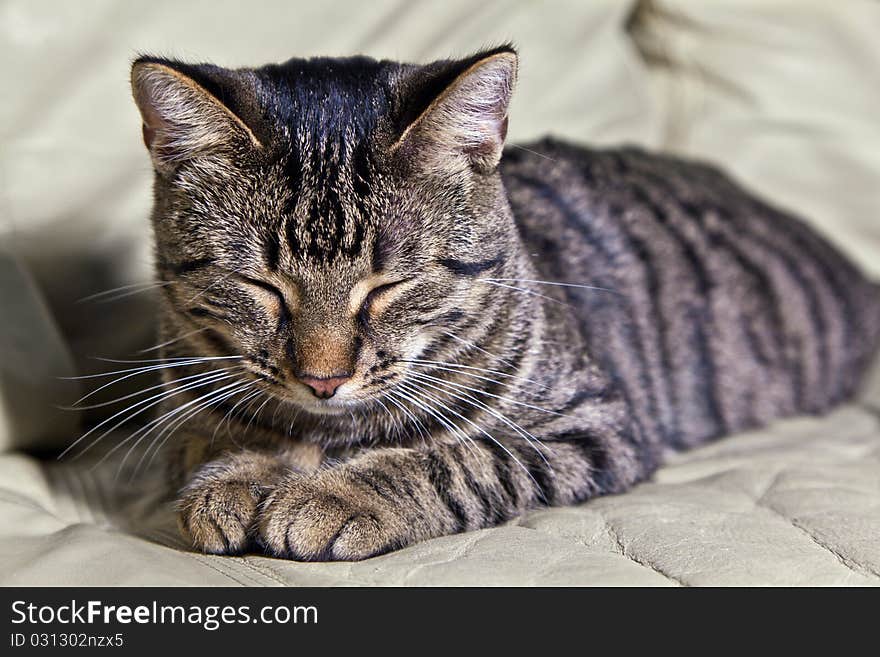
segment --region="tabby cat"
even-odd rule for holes
[[[663,455],[796,413],[822,413],[853,394],[880,333],[880,292],[831,246],[801,222],[749,195],[714,168],[633,148],[593,150],[550,139],[506,150],[507,112],[517,70],[516,52],[506,45],[463,59],[413,65],[364,58],[291,60],[284,64],[235,70],[142,56],[133,64],[132,83],[155,173],[154,228],[158,277],[163,281],[161,323],[166,393],[160,419],[172,482],[178,487],[181,532],[202,552],[233,554],[256,549],[295,560],[359,560],[438,536],[497,525],[539,505],[570,505],[602,494],[619,493],[653,474]]]

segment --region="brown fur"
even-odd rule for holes
[[[880,332],[880,295],[843,256],[797,220],[755,199],[711,167],[631,149],[591,150],[548,140],[501,154],[517,60],[511,48],[503,47],[465,59],[418,66],[368,60],[293,60],[283,65],[236,71],[144,58],[134,64],[133,82],[156,172],[154,220],[158,275],[166,282],[161,325],[167,392],[155,441],[167,447],[170,480],[180,488],[180,528],[199,550],[224,554],[256,549],[295,560],[361,559],[440,535],[495,525],[541,504],[563,505],[624,490],[653,473],[666,449],[682,449],[791,414],[824,412],[853,393]],[[304,379],[345,377],[332,398],[317,399]]]

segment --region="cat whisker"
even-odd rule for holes
[[[418,394],[423,399],[427,399],[440,408],[454,415],[472,426],[481,433],[489,435],[484,429],[468,418],[460,414],[447,404],[427,390],[425,386],[415,382],[399,384],[406,390],[413,394]],[[475,444],[473,438],[467,434],[457,426],[468,443],[469,450]]]
[[[555,303],[568,307],[572,306],[564,301],[523,288],[493,281],[489,279],[477,279],[477,281],[498,287],[509,289],[531,296],[543,299]]]
[[[512,143],[508,146],[528,152],[542,158],[553,162],[557,162],[556,159],[546,155],[523,146],[519,144]]]
[[[515,431],[538,453],[548,466],[552,467],[544,454],[537,446],[539,446],[552,455],[553,450],[535,436],[510,419],[504,414],[500,412],[467,393],[458,393],[445,389],[443,392],[464,402],[481,409],[498,419],[510,427]],[[428,383],[423,382],[423,385],[435,387]],[[449,385],[447,381],[446,386]]]
[[[108,451],[92,468],[96,468],[110,457],[114,453],[138,435],[145,433],[131,447],[117,470],[117,477],[129,455],[140,443],[143,439],[147,435],[160,425],[169,420],[189,406],[228,388],[230,386],[225,386],[217,390],[212,390],[198,397],[191,402],[173,408],[142,426]],[[244,380],[240,379],[230,385],[232,386],[239,385]]]
[[[517,367],[508,361],[488,351],[472,342],[466,340],[448,331],[442,330],[441,332],[449,337],[466,346],[472,348],[489,357],[500,362],[509,367],[514,369]]]
[[[420,419],[415,416],[404,404],[393,398],[387,396],[386,394],[385,398],[399,408],[405,415],[408,418],[412,421],[416,429],[419,433],[422,439],[423,444],[425,444],[429,436],[427,429],[423,424]]]
[[[257,390],[247,395],[234,404],[226,413],[222,419],[217,424],[211,438],[210,443],[212,447],[218,433],[225,423],[226,427],[226,435],[231,437],[231,419],[237,408],[248,400],[258,395],[261,391]]]
[[[294,426],[301,412],[301,408],[295,407],[294,413],[291,419],[289,424],[287,433],[288,437],[293,436],[293,432]]]
[[[275,409],[272,415],[270,422],[271,425],[275,426],[278,419],[278,415],[283,407],[281,401],[276,398],[276,402]]]
[[[252,380],[230,391],[217,395],[212,399],[208,399],[203,403],[199,405],[184,416],[176,420],[176,422],[167,426],[158,434],[154,438],[151,445],[145,450],[133,471],[132,477],[134,477],[141,467],[148,454],[152,449],[152,454],[150,457],[145,469],[149,469],[155,457],[174,433],[179,428],[194,416],[212,406],[220,403],[229,398],[230,398],[256,384],[257,382]]]
[[[86,374],[79,376],[59,376],[58,378],[64,381],[82,381],[86,379],[98,379],[108,376],[114,376],[117,374],[133,373],[129,376],[123,376],[89,393],[90,395],[111,385],[140,374],[145,374],[159,370],[168,369],[176,367],[184,367],[190,365],[195,365],[207,361],[200,359],[194,360],[181,361],[174,363],[166,363],[162,365],[153,365],[141,367],[134,367],[123,370],[117,370],[114,372],[102,372],[99,374]],[[241,358],[239,355],[234,358]]]
[[[425,412],[432,417],[436,417],[432,411],[419,401],[398,390],[390,390],[385,394],[392,395],[404,401],[408,401],[416,406],[416,407]],[[440,420],[439,421],[446,426],[444,422]]]
[[[437,370],[444,371],[474,378],[510,388],[516,391],[515,384],[519,381],[513,383],[503,381],[470,372],[466,370],[452,368],[438,365],[432,366],[415,363],[413,365],[424,367],[431,367],[431,371]],[[531,384],[549,391],[547,386],[536,382],[528,381]]]
[[[150,281],[130,284],[98,292],[79,299],[75,303],[85,303],[91,301],[97,301],[100,303],[107,303],[155,289],[160,287],[164,287],[173,283],[173,281]]]
[[[535,484],[539,491],[540,487],[527,467],[505,446],[492,435],[468,418],[462,415],[457,413],[444,404],[443,405],[446,409],[454,413],[473,426],[482,434],[488,438],[514,460],[514,461],[529,477]],[[552,468],[546,458],[539,453],[552,472]]]
[[[95,438],[84,448],[72,458],[75,460],[81,457],[94,447],[95,445],[120,426],[142,412],[148,409],[144,409],[124,419],[100,435]],[[132,435],[137,435],[141,432],[146,430],[151,431],[150,427],[154,427],[158,423],[169,415],[175,414],[180,407],[175,407],[159,418],[150,421],[145,425],[136,430]],[[210,380],[212,381],[201,382],[197,385],[191,385],[190,389],[216,382],[233,377],[235,374],[229,376]],[[149,408],[164,401],[164,398],[155,403],[146,408]],[[114,447],[104,458],[113,453],[118,447]],[[207,395],[213,394],[214,391],[208,391]],[[57,458],[61,459],[64,455],[63,453]],[[80,440],[85,437],[83,435]],[[127,442],[127,438],[123,443]]]
[[[89,449],[111,432],[120,426],[138,415],[170,398],[180,394],[188,390],[208,385],[217,381],[230,378],[236,375],[219,372],[214,376],[189,383],[155,395],[131,405],[112,415],[90,429],[77,439],[58,456],[59,460],[63,458],[87,437],[120,416],[129,414],[98,437],[84,450],[73,458],[79,458]],[[130,412],[140,408],[135,412]]]
[[[172,417],[166,419],[167,424],[152,440],[150,444],[141,456],[133,472],[132,477],[138,472],[143,462],[154,447],[158,446],[153,455],[161,448],[174,432],[193,417],[203,411],[232,397],[245,391],[255,384],[255,381],[244,381],[240,379],[217,390],[209,392],[197,399],[184,405],[180,410],[186,412],[176,418]],[[187,411],[186,408],[194,404],[196,405]],[[129,451],[134,451],[135,446]],[[153,460],[151,456],[149,463]]]
[[[414,371],[409,373],[415,377],[434,381],[447,384],[455,387],[491,397],[519,406],[560,417],[570,417],[562,413],[537,406],[508,397],[491,393],[487,391],[457,383],[448,381],[419,372]]]
[[[94,360],[113,363],[170,363],[175,363],[181,361],[212,361],[217,360],[240,359],[244,357],[240,355],[230,355],[228,356],[184,356],[168,357],[153,359],[120,359],[101,357],[94,357]]]
[[[72,405],[67,407],[60,407],[66,410],[89,410],[116,404],[120,402],[166,386],[172,385],[189,380],[208,377],[219,372],[227,372],[242,368],[244,366],[238,365],[232,367],[209,371],[183,377],[160,383],[115,399],[99,403],[86,406],[80,406],[81,402],[87,399],[103,389],[121,380],[119,379],[103,385],[83,396]],[[122,378],[128,378],[133,375],[129,375]]]
[[[388,392],[403,400],[408,401],[435,419],[454,436],[460,440],[464,437],[464,441],[467,441],[467,437],[458,427],[453,424],[440,412],[436,410],[429,404],[424,403],[420,395],[414,397],[414,393],[405,388],[405,391],[395,388]]]
[[[206,287],[202,289],[187,301],[189,305],[216,285],[241,272],[245,267],[243,266],[228,272],[223,276],[214,280]]]
[[[175,367],[189,366],[201,363],[202,361],[191,360],[178,363],[172,366],[160,365],[122,370],[114,372],[104,373],[93,375],[87,375],[80,377],[63,377],[71,379],[84,379],[99,378],[127,372],[130,374],[122,376],[104,384],[84,395],[68,407],[59,407],[65,410],[84,410],[91,407],[82,407],[78,405],[99,392],[113,385],[133,377],[164,369]],[[214,373],[225,370],[215,370],[205,373],[209,375]]]
[[[473,439],[454,422],[444,415],[440,409],[447,411],[464,419],[466,419],[441,401],[424,390],[412,385],[405,383],[400,383],[397,387],[403,389],[409,394],[432,403],[439,414],[438,416],[443,418],[444,424],[469,450],[473,450]]]
[[[524,377],[507,373],[499,370],[464,365],[456,363],[441,361],[418,359],[399,359],[395,362],[401,362],[424,366],[442,366],[452,368],[456,370],[469,370],[498,376],[508,378],[517,379],[546,389],[548,387],[537,381]]]
[[[373,399],[385,412],[389,419],[392,429],[396,432],[399,445],[402,441],[402,433],[400,424],[397,419],[381,399],[377,397]]]
[[[501,278],[484,278],[480,279],[486,282],[503,283],[522,283],[539,284],[553,286],[584,289],[589,290],[603,291],[614,294],[620,295],[621,293],[615,290],[605,287],[552,281],[547,281],[531,279]]]
[[[272,398],[271,396],[266,393],[262,390],[258,391],[265,396],[265,399],[261,405],[257,408],[256,412],[252,415],[247,424],[245,428],[244,432],[245,436],[250,429],[252,423],[256,422],[258,417],[260,413]],[[250,404],[249,404],[247,408],[250,408]]]
[[[165,341],[151,347],[137,351],[136,354],[142,354],[157,350],[170,345],[208,330],[206,326],[187,333],[170,340]]]
[[[411,418],[414,427],[423,446],[427,446],[429,440],[429,436],[424,425],[418,417],[408,409],[405,403],[395,398],[387,397],[388,401],[404,413],[405,418],[397,418],[396,421],[399,427],[400,433],[408,438],[412,437],[408,430],[408,426],[406,420]]]

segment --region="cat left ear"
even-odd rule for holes
[[[516,80],[518,59],[514,49],[505,47],[455,64],[463,68],[455,76],[404,131],[391,149],[406,150],[410,156],[431,168],[444,169],[450,166],[450,158],[457,162],[465,162],[478,172],[489,173],[495,169],[501,156],[508,125],[508,108]]]
[[[156,169],[161,173],[167,173],[183,162],[201,155],[223,152],[238,143],[250,143],[253,147],[261,148],[260,142],[248,127],[238,116],[192,76],[183,71],[184,65],[144,58],[136,61],[132,66],[131,79],[134,98],[142,117],[144,142],[150,152]]]

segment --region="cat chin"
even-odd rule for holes
[[[317,415],[327,416],[328,415],[339,415],[347,413],[350,407],[348,404],[343,404],[324,402],[314,402],[297,398],[284,397],[284,401],[303,411]]]
[[[347,408],[343,406],[333,406],[324,404],[316,405],[318,404],[313,405],[297,404],[302,410],[318,415],[340,415],[346,413]]]

